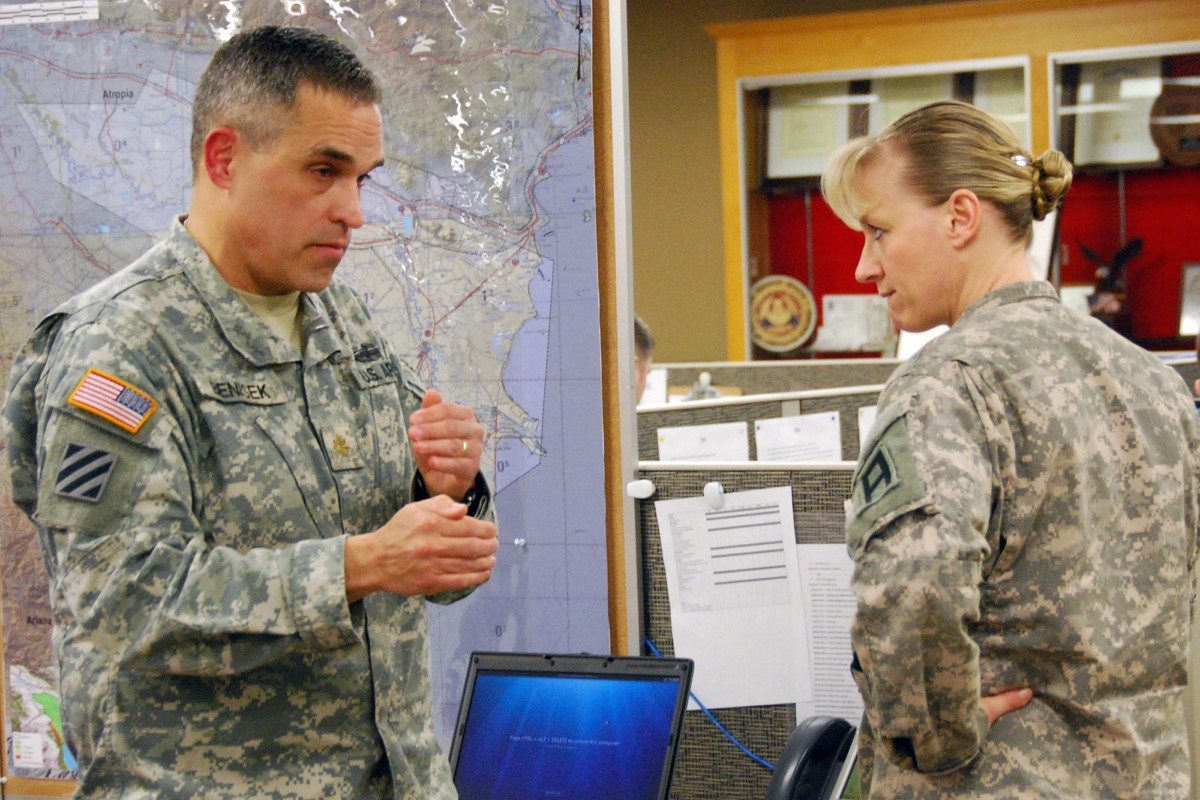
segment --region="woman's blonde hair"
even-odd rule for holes
[[[967,188],[999,210],[1010,228],[1013,240],[1023,242],[1027,248],[1032,241],[1032,221],[1044,219],[1059,203],[1072,181],[1072,166],[1062,153],[1050,149],[1035,160],[1021,145],[1010,127],[986,112],[968,103],[948,101],[933,103],[903,115],[876,134],[851,140],[832,155],[821,181],[823,196],[837,215],[849,226],[860,231],[865,207],[858,189],[858,172],[887,144],[907,158],[905,176],[909,186],[931,206],[940,205],[957,189]]]

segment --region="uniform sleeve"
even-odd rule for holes
[[[406,421],[421,405],[425,391],[424,386],[413,370],[406,364],[394,356],[391,357],[400,377],[399,388]],[[468,514],[482,520],[495,522],[495,514],[490,486],[483,474],[479,473],[476,477],[475,483],[464,499],[468,506]],[[440,605],[447,605],[469,596],[478,587],[470,587],[460,590],[443,592],[433,595],[427,595],[425,598]],[[428,499],[430,495],[425,485],[423,477],[414,466],[413,473],[413,484],[410,495],[413,501]]]
[[[55,367],[46,369],[37,458],[38,468],[36,521],[43,541],[59,620],[69,638],[86,630],[86,638],[128,669],[194,675],[232,674],[257,668],[293,648],[334,649],[360,642],[345,596],[342,538],[302,540],[284,547],[243,550],[217,545],[200,520],[193,477],[197,460],[205,457],[192,421],[182,411],[179,387],[170,388],[171,370],[148,367],[154,359],[111,344],[92,349],[73,342],[49,359]],[[87,353],[87,363],[75,353]]]
[[[987,719],[980,706],[979,653],[967,630],[979,617],[981,566],[987,553],[986,532],[991,506],[991,471],[978,414],[967,393],[933,379],[907,379],[886,393],[870,442],[855,474],[846,537],[855,566],[852,583],[858,606],[852,629],[855,677],[864,698],[866,714],[879,751],[896,764],[925,773],[944,773],[962,768],[977,755],[988,730]]]
[[[62,320],[62,314],[52,314],[41,321],[26,344],[14,359],[3,407],[5,448],[12,499],[15,505],[32,519],[36,511],[37,491],[38,409],[42,400],[40,388],[48,351]]]
[[[1192,502],[1187,505],[1191,513],[1189,518],[1194,534],[1188,554],[1188,568],[1191,586],[1190,603],[1191,620],[1194,628],[1196,617],[1197,592],[1200,579],[1198,575],[1197,562],[1200,557],[1200,506],[1196,503],[1197,492],[1200,492],[1200,442],[1194,441],[1188,451],[1191,455]]]
[[[468,506],[468,514],[482,520],[496,522],[490,487],[482,473],[476,475],[475,484],[464,499]],[[464,589],[448,591],[425,596],[427,600],[442,605],[447,605],[467,597],[474,592],[477,586],[473,586]],[[411,497],[414,502],[427,499],[431,496],[419,471],[415,470]]]

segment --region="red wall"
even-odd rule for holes
[[[1148,345],[1177,336],[1183,263],[1200,261],[1200,168],[1167,167],[1159,169],[1133,170],[1125,172],[1125,205],[1127,238],[1142,238],[1143,250],[1129,265],[1127,278],[1132,338]],[[1077,175],[1063,205],[1060,233],[1060,256],[1063,285],[1094,283],[1095,264],[1084,256],[1080,244],[1102,257],[1110,257],[1121,247],[1118,181],[1115,174]],[[819,311],[823,294],[874,293],[874,286],[857,284],[853,274],[863,242],[862,233],[848,229],[829,209],[816,191],[812,193],[814,271],[811,286]],[[771,198],[768,203],[772,273],[791,275],[808,285],[804,196]]]
[[[1143,248],[1127,267],[1127,292],[1133,338],[1141,342],[1178,336],[1182,267],[1185,262],[1200,262],[1200,168],[1172,168],[1125,172],[1126,239],[1142,238]],[[1080,245],[1105,258],[1112,256],[1120,247],[1120,208],[1118,180],[1115,175],[1077,175],[1063,205],[1059,252],[1063,285],[1093,283],[1095,266],[1082,252]]]
[[[787,274],[801,281],[813,292],[818,312],[818,325],[823,324],[821,317],[821,299],[824,294],[875,294],[874,284],[860,285],[854,280],[854,272],[863,244],[863,233],[847,228],[833,213],[818,192],[812,192],[813,250],[813,280],[810,286],[806,245],[805,204],[803,196],[774,197],[768,201],[769,217],[771,272],[775,274]]]

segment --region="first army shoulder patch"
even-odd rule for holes
[[[929,499],[925,483],[917,466],[908,432],[907,417],[902,415],[889,422],[861,461],[854,478],[852,493],[852,505],[855,516],[865,522],[883,519],[901,509],[915,507]]]
[[[895,465],[885,442],[881,442],[864,462],[861,469],[858,486],[862,508],[871,505],[883,497],[887,492],[899,483]]]
[[[89,369],[68,399],[71,405],[101,417],[130,433],[137,433],[150,418],[157,408],[157,403],[148,395],[124,381],[95,369]]]

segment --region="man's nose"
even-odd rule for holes
[[[361,198],[361,186],[356,181],[348,181],[337,190],[337,195],[334,201],[333,214],[336,220],[345,224],[348,228],[355,229],[361,227],[364,223]]]

